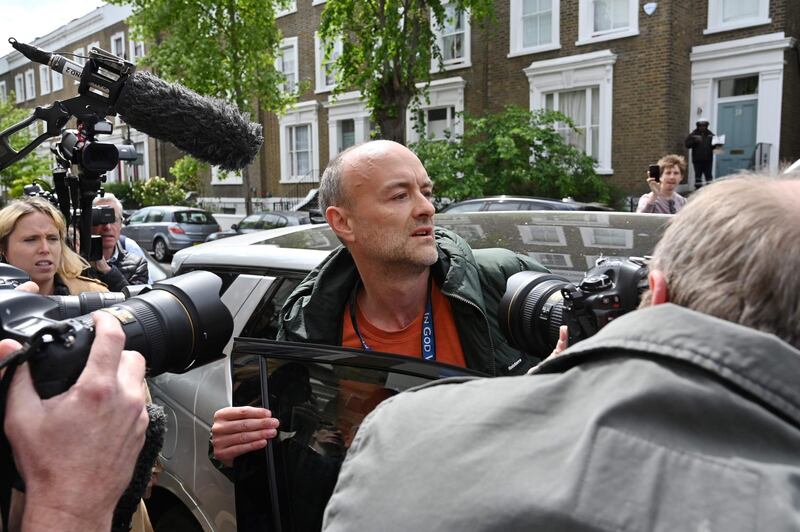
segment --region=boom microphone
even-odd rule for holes
[[[135,72],[125,83],[115,107],[125,122],[138,130],[158,139],[169,141],[177,147],[202,160],[227,170],[240,170],[254,159],[263,141],[262,125],[249,122],[236,107],[220,99],[202,96],[178,84],[168,83],[147,72]]]
[[[227,170],[237,170],[243,168],[254,159],[263,141],[262,125],[250,122],[236,107],[221,99],[202,96],[179,84],[166,82],[147,72],[134,72],[125,82],[115,102],[111,102],[113,110],[119,114],[127,124],[144,133],[160,140],[170,142],[180,149],[199,159]],[[9,43],[27,58],[32,61],[50,66],[53,70],[77,80],[81,79],[83,67],[61,56],[9,38]]]

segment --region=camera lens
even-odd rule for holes
[[[527,271],[515,274],[508,279],[506,289],[499,306],[499,317],[500,325],[511,345],[531,355],[544,358],[550,354],[558,341],[559,328],[564,322],[564,305],[561,290],[572,284],[565,278],[558,275]]]
[[[210,272],[196,271],[156,283],[150,291],[107,308],[121,323],[126,336],[126,348],[138,351],[147,359],[148,375],[153,376],[166,372],[181,373],[221,357],[224,348],[232,334],[233,322],[230,312],[220,299],[221,279]]]
[[[123,302],[126,298],[125,294],[117,292],[85,292],[77,295],[65,296],[47,296],[58,304],[57,316],[61,319],[74,318],[104,308]]]

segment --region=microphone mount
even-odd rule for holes
[[[52,150],[56,157],[56,167],[53,172],[54,184],[59,201],[59,207],[68,226],[79,210],[80,226],[73,225],[73,233],[80,233],[80,254],[88,259],[91,255],[92,200],[101,190],[101,183],[105,181],[105,172],[115,168],[120,160],[135,160],[135,150],[119,148],[115,145],[94,142],[96,134],[110,134],[114,127],[105,117],[116,115],[116,103],[127,80],[135,71],[135,65],[104,50],[94,47],[90,50],[88,61],[82,67],[58,55],[9,38],[9,43],[31,61],[47,65],[64,75],[79,79],[78,96],[64,101],[56,101],[45,107],[36,107],[31,116],[0,133],[0,171],[20,160],[49,138],[61,135],[61,139]],[[46,131],[17,152],[9,142],[12,135],[29,126],[37,120],[44,122]],[[73,116],[77,121],[77,131],[65,131],[64,127]],[[71,174],[73,164],[78,168],[78,179]],[[101,244],[97,242],[93,247],[98,248]]]

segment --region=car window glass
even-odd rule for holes
[[[242,337],[275,339],[277,334],[279,323],[279,313],[285,301],[292,292],[301,281],[301,278],[284,278],[277,286],[276,290],[268,292],[260,305],[254,312],[250,320],[245,326],[241,334]]]
[[[147,209],[136,213],[132,215],[129,219],[129,223],[132,224],[136,223],[140,223],[144,220],[148,213]]]
[[[242,220],[238,225],[239,229],[261,229],[261,215],[259,214],[257,215],[251,215]]]
[[[520,210],[554,210],[555,208],[551,204],[535,202],[525,202],[520,205]]]
[[[274,517],[272,502],[278,503],[282,531],[317,531],[321,529],[323,512],[334,488],[342,462],[364,417],[382,401],[409,387],[425,383],[427,379],[403,375],[399,382],[392,377],[398,377],[387,370],[360,368],[297,359],[289,360],[266,358],[266,405],[280,421],[279,436],[270,442],[269,453],[252,453],[236,461],[236,489],[237,507],[247,507],[247,519],[237,519],[238,530],[243,531],[271,529],[268,525]],[[262,383],[260,373],[252,365],[234,365],[234,405],[258,405],[260,398],[257,391]],[[266,462],[271,453],[277,501],[270,500]]]
[[[493,202],[489,203],[486,210],[491,211],[506,211],[525,210],[526,208],[522,202],[516,201],[505,201],[501,202]]]
[[[282,216],[274,214],[264,214],[264,229],[268,229],[275,228],[285,227],[287,224],[286,218]]]
[[[174,218],[177,223],[186,224],[203,225],[216,223],[212,221],[211,217],[208,213],[201,211],[176,211],[174,214]]]
[[[475,212],[479,212],[484,204],[480,202],[475,202],[473,203],[468,203],[457,205],[447,209],[447,213]]]
[[[159,210],[154,210],[149,213],[147,217],[146,222],[150,223],[155,222],[159,222],[163,221],[164,216],[164,212]]]

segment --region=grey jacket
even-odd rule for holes
[[[437,263],[432,266],[432,273],[443,294],[449,299],[468,368],[494,376],[523,373],[539,360],[538,354],[524,355],[509,345],[500,328],[497,316],[497,308],[505,290],[508,277],[521,271],[530,270],[547,272],[546,268],[529,258],[505,249],[488,249],[472,250],[464,240],[456,234],[441,228],[435,228],[435,235],[439,256]],[[309,342],[330,345],[341,345],[343,311],[359,276],[352,257],[345,247],[333,251],[289,296],[282,309],[278,340]]]
[[[325,515],[324,531],[354,530],[583,531],[800,531],[800,352],[774,336],[668,304],[625,315],[555,359],[542,364],[529,376],[451,382],[441,381],[388,399],[366,418],[350,448]]]

